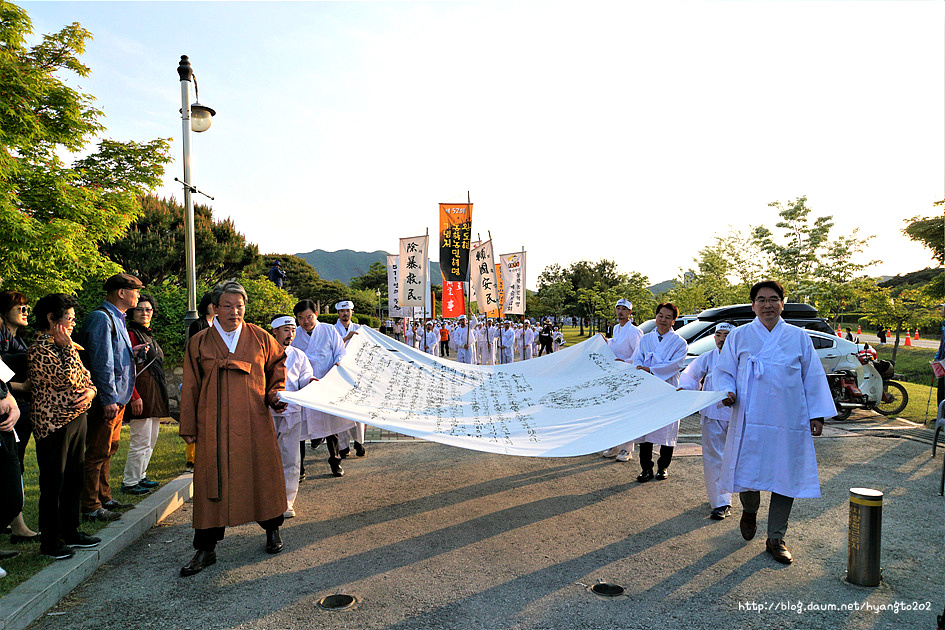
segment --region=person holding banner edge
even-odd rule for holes
[[[615,303],[615,312],[618,322],[614,327],[611,339],[607,340],[608,345],[614,353],[617,361],[625,362],[630,361],[644,333],[632,323],[632,302],[622,297]],[[626,462],[630,460],[634,447],[634,442],[630,441],[606,450],[601,453],[602,457],[613,458],[619,462]]]

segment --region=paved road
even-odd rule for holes
[[[367,458],[347,461],[345,478],[328,478],[323,448],[308,456],[307,468],[318,477],[304,482],[296,505],[300,515],[284,527],[285,552],[272,557],[263,553],[264,536],[255,524],[230,529],[218,549],[219,563],[191,578],[178,578],[179,567],[192,555],[189,504],[104,566],[32,627],[36,630],[102,630],[136,628],[212,629],[355,628],[363,629],[714,628],[931,628],[945,601],[943,499],[936,494],[941,463],[930,460],[929,446],[908,440],[856,436],[841,429],[817,440],[823,498],[797,501],[786,540],[798,558],[792,566],[780,566],[764,553],[763,536],[746,544],[739,535],[737,517],[720,522],[707,519],[700,457],[678,457],[667,481],[636,484],[637,463],[619,464],[593,456],[564,459],[519,458],[485,454],[423,442],[371,444]],[[848,489],[861,485],[885,491],[883,553],[884,585],[873,590],[843,583],[847,560]],[[750,606],[893,606],[897,603],[930,608],[926,611],[748,610]],[[317,608],[319,598],[341,592],[356,596],[360,602],[350,611],[327,611]],[[625,586],[626,596],[606,600],[585,589],[600,579]]]

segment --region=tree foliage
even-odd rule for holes
[[[100,245],[112,242],[121,235],[138,212],[137,196],[158,185],[168,158],[168,140],[158,139],[143,143],[102,140],[95,151],[70,165],[60,156],[85,150],[91,137],[103,131],[101,112],[92,106],[93,97],[70,87],[59,75],[68,72],[84,78],[91,72],[79,59],[91,34],[75,22],[56,33],[45,35],[40,43],[28,48],[25,42],[33,27],[26,11],[6,1],[0,4],[0,233],[5,234],[0,246],[0,275],[4,287],[23,291],[31,300],[53,291],[76,292],[86,279],[116,272],[119,268],[98,250]]]
[[[139,278],[147,285],[156,284],[175,279],[182,282],[186,277],[185,248],[184,207],[173,198],[160,198],[150,194],[139,197],[141,212],[121,237],[103,247],[103,251],[116,263]],[[228,278],[236,277],[259,264],[258,248],[237,231],[231,219],[214,220],[211,207],[198,204],[194,208],[194,230],[196,278],[209,286]]]

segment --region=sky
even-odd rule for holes
[[[18,2],[31,15],[37,36],[76,21],[94,34],[82,59],[93,73],[69,83],[95,96],[110,138],[122,140],[172,139],[172,156],[159,195],[184,197],[174,177],[182,178],[179,57],[190,56],[202,102],[218,111],[210,131],[192,136],[192,183],[216,199],[195,198],[226,217],[266,254],[346,249],[397,252],[397,238],[438,231],[438,202],[474,201],[472,233],[493,236],[496,254],[526,249],[529,288],[545,266],[612,258],[623,272],[642,272],[653,284],[677,276],[716,235],[778,222],[777,212],[767,204],[806,196],[814,216],[833,215],[836,233],[874,235],[863,261],[880,258],[870,275],[895,275],[934,265],[927,249],[900,234],[907,218],[938,214],[932,203],[945,197],[945,3],[934,0],[850,2],[649,2],[558,2]]]

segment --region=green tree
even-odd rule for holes
[[[820,248],[826,243],[833,224],[831,216],[815,217],[812,225],[810,221],[811,209],[806,205],[807,197],[800,197],[785,205],[778,201],[767,204],[777,209],[781,220],[774,225],[782,230],[783,243],[776,240],[773,232],[764,226],[755,226],[752,230],[752,238],[757,245],[768,257],[770,272],[794,292],[809,293],[819,261]]]
[[[349,285],[352,289],[359,290],[367,290],[373,293],[378,290],[381,292],[382,298],[386,300],[387,294],[387,267],[385,263],[381,262],[374,262],[370,266],[368,271],[362,275],[354,277],[349,281]]]
[[[940,261],[942,266],[945,266],[945,214],[936,216],[924,217],[917,216],[907,220],[907,225],[902,232],[911,239],[920,243],[930,250],[935,258]],[[941,299],[945,296],[945,274],[939,274],[929,285],[926,289],[930,296]],[[933,203],[933,207],[942,208],[945,204],[945,199]]]
[[[324,281],[312,265],[298,256],[286,254],[265,254],[260,257],[253,275],[260,276],[268,278],[268,272],[274,262],[278,260],[281,268],[286,274],[283,287],[286,291],[300,299],[309,299],[318,292],[318,289]]]
[[[864,286],[861,293],[863,307],[867,320],[875,325],[888,327],[895,331],[895,341],[891,360],[895,362],[902,330],[914,328],[936,322],[938,311],[934,300],[926,292],[919,289],[906,289],[897,295],[889,289],[876,286],[875,284]]]
[[[184,207],[173,198],[159,198],[153,195],[144,195],[139,198],[140,214],[121,237],[103,247],[103,251],[114,261],[127,271],[139,277],[146,285],[159,284],[167,280],[186,278],[184,247]],[[194,206],[194,230],[196,278],[211,286],[225,279],[239,276],[258,265],[259,258],[257,245],[247,242],[245,236],[236,230],[231,219],[214,220],[211,207],[198,204]]]
[[[76,292],[87,279],[116,272],[119,268],[98,250],[121,235],[138,212],[137,196],[159,185],[170,146],[163,138],[142,143],[102,140],[91,154],[67,166],[61,155],[87,151],[89,139],[103,131],[101,112],[92,106],[93,97],[70,87],[60,73],[73,73],[82,78],[91,72],[79,59],[91,34],[76,22],[53,34],[44,35],[41,42],[29,48],[25,43],[32,30],[32,23],[24,10],[8,2],[0,2],[0,233],[5,234],[0,246],[0,275],[5,287],[20,290],[32,299],[53,291]]]

